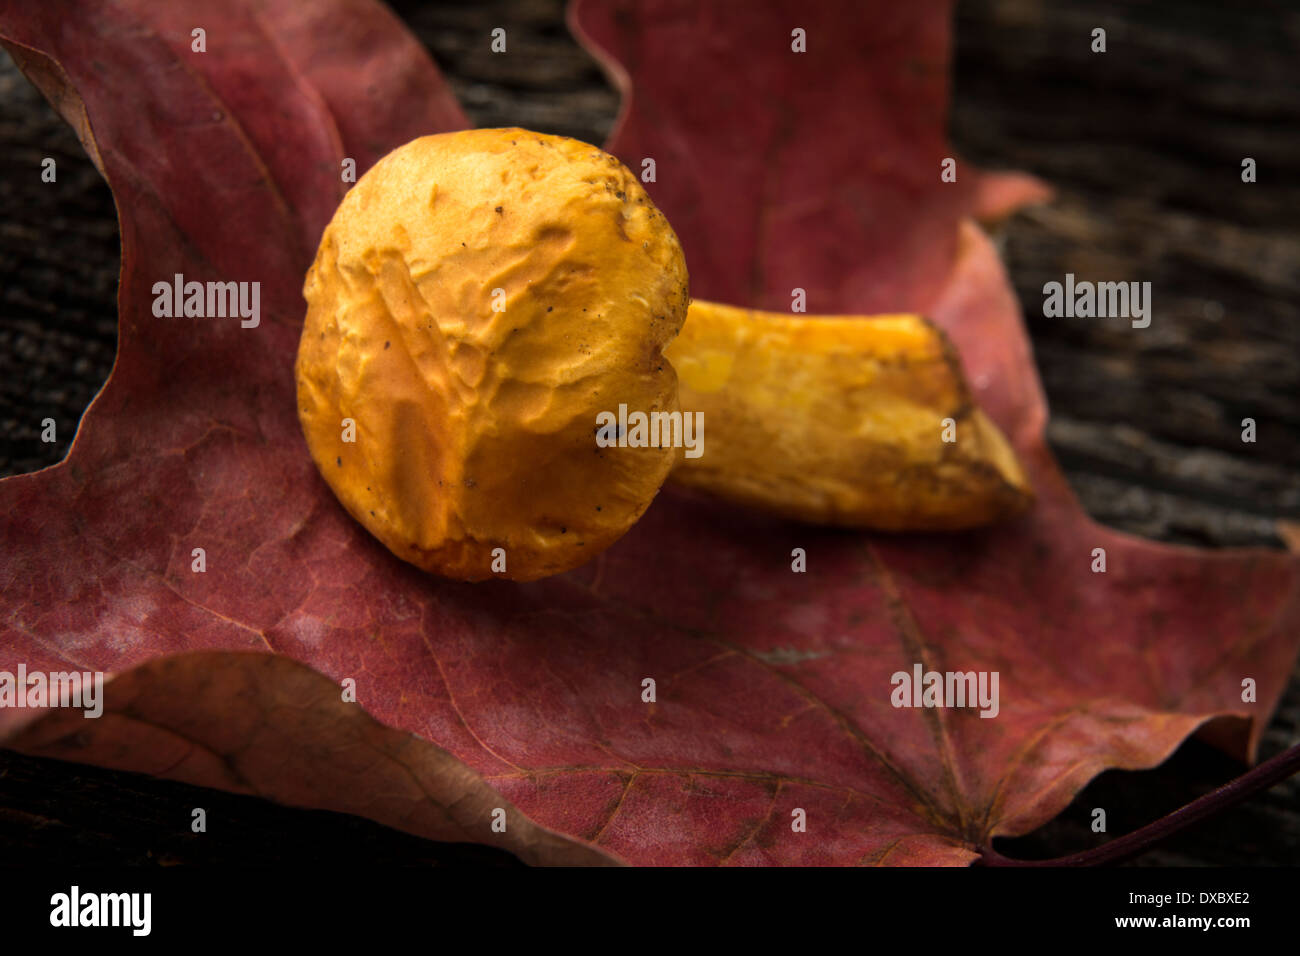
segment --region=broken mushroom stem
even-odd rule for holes
[[[799,316],[746,309],[694,300],[678,337],[664,350],[678,372],[681,408],[698,413],[710,428],[706,454],[677,460],[672,481],[763,511],[818,524],[891,531],[955,531],[986,525],[1024,510],[1034,498],[1029,482],[1008,441],[976,404],[954,346],[938,326],[918,314]]]

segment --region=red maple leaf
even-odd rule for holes
[[[1152,766],[1210,720],[1221,741],[1250,757],[1297,652],[1296,561],[1268,552],[1210,553],[1152,544],[1097,527],[1079,508],[1042,442],[1045,407],[1013,295],[988,239],[965,216],[1020,199],[1024,181],[985,183],[959,163],[958,184],[940,183],[949,27],[947,3],[735,6],[633,2],[577,8],[580,28],[624,65],[634,89],[611,148],[633,166],[656,157],[654,195],[684,240],[696,295],[783,308],[793,286],[805,288],[813,312],[925,309],[955,337],[982,404],[1011,437],[1032,475],[1040,501],[1024,520],[978,533],[943,536],[867,536],[787,524],[666,490],[628,536],[584,569],[540,582],[463,585],[427,576],[396,560],[343,513],[310,461],[296,421],[292,367],[303,310],[299,287],[322,229],[342,193],[345,156],[359,167],[415,136],[464,124],[431,63],[390,14],[368,0],[235,2],[204,10],[130,0],[107,6],[0,3],[0,35],[17,61],[78,130],[116,195],[123,243],[118,362],[60,465],[0,482],[0,669],[110,671],[103,718],[68,710],[0,709],[0,738],[14,748],[356,813],[429,837],[496,843],[533,862],[928,863],[971,861],[996,835],[1024,833],[1052,817],[1102,768]],[[262,322],[155,317],[152,287],[173,279],[261,282]],[[922,670],[998,672],[998,713],[891,706],[892,675]],[[808,54],[791,51],[791,28],[806,29]],[[808,572],[790,572],[794,547],[806,549]],[[360,705],[343,701],[336,684],[351,679]],[[1106,549],[1106,573],[1092,572],[1094,548]],[[1258,702],[1242,702],[1246,678],[1258,682]],[[206,29],[206,52],[193,50],[193,28]],[[656,700],[642,700],[643,679],[656,681]]]

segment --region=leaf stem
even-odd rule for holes
[[[1148,850],[1157,843],[1268,788],[1300,771],[1300,743],[1264,762],[1226,784],[1153,822],[1095,848],[1048,860],[1019,860],[1006,857],[989,847],[983,848],[977,865],[1023,867],[1097,866],[1121,862]]]

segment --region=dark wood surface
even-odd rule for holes
[[[1049,439],[1087,510],[1105,524],[1157,539],[1206,546],[1282,546],[1274,521],[1300,519],[1300,71],[1300,7],[1263,1],[1244,9],[1207,0],[1174,3],[981,0],[958,6],[952,132],[960,153],[984,165],[1027,168],[1058,188],[1055,203],[1018,215],[998,237],[1023,306],[1052,410]],[[82,411],[106,378],[116,350],[117,228],[111,196],[70,131],[5,59],[0,73],[0,475],[36,470],[62,458]],[[140,863],[347,860],[457,865],[510,864],[513,859],[483,848],[432,844],[347,816],[278,807],[257,799],[0,752],[0,861],[39,857]],[[394,7],[432,52],[476,125],[520,125],[603,143],[617,111],[618,96],[566,31],[558,0],[455,4],[402,1]],[[1104,773],[1056,820],[1032,836],[998,844],[1007,854],[1044,858],[1095,845],[1090,809],[1106,807],[1112,834],[1135,828],[1232,778],[1242,766],[1194,740],[1156,771]],[[1143,856],[1144,865],[1300,863],[1300,781],[1293,779]],[[1152,282],[1155,318],[1145,331],[1102,320],[1043,318],[1041,286],[1069,272],[1085,278]],[[1263,742],[1262,757],[1300,741],[1300,670]],[[489,53],[489,32],[498,25],[510,31],[509,55]],[[207,808],[210,827],[204,838],[189,833],[189,809]],[[39,442],[40,421],[50,415],[59,423],[59,445]],[[50,155],[58,161],[58,186],[39,182],[40,161]],[[1242,184],[1239,164],[1246,155],[1258,161],[1258,183]],[[1257,419],[1258,442],[1242,444],[1240,419]],[[1107,29],[1107,53],[1090,52],[1093,28]]]

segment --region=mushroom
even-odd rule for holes
[[[300,420],[312,458],[343,506],[394,554],[420,567],[453,579],[535,579],[577,567],[619,539],[649,506],[680,452],[671,447],[601,447],[597,419],[624,406],[647,414],[678,411],[677,376],[662,352],[685,320],[689,300],[687,271],[678,238],[632,173],[613,156],[576,140],[515,129],[482,129],[422,137],[386,155],[350,189],[326,229],[303,289],[308,306],[295,369]]]
[[[303,289],[308,305],[296,366],[300,418],[312,458],[345,508],[396,555],[424,569],[461,580],[538,578],[575,568],[615,542],[640,518],[673,468],[674,481],[748,506],[814,523],[892,530],[953,530],[986,524],[1027,508],[1033,493],[1009,443],[975,404],[954,349],[940,329],[920,316],[788,316],[690,301],[684,255],[675,234],[635,177],[614,157],[576,140],[515,129],[485,129],[422,137],[390,153],[356,183],[326,229]]]

